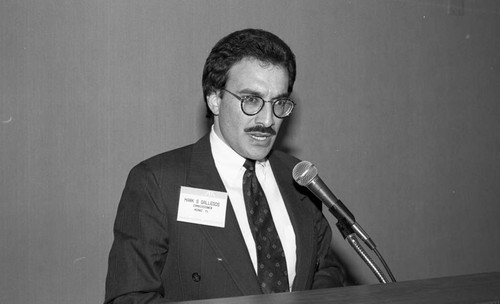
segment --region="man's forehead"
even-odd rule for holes
[[[278,72],[282,72],[284,77],[283,77],[288,83],[288,72],[283,66],[261,61],[254,58],[246,58],[248,59],[243,59],[237,62],[229,69],[226,83],[234,82],[241,83],[251,82],[253,80],[258,80],[259,76],[262,76],[261,71],[266,71],[274,73]]]

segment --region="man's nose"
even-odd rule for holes
[[[266,127],[269,127],[274,125],[274,121],[275,117],[273,111],[273,107],[272,103],[266,101],[263,107],[260,112],[256,115],[256,122],[261,124]]]

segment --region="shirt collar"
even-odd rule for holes
[[[212,152],[213,157],[216,164],[226,172],[233,177],[236,177],[239,172],[244,168],[243,165],[246,159],[240,155],[235,151],[220,138],[216,133],[212,124],[210,135],[210,140]],[[267,166],[268,167],[268,159],[256,162],[256,167],[258,166],[262,167],[264,173]]]

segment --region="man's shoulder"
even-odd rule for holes
[[[204,136],[194,143],[180,147],[160,153],[144,160],[140,164],[144,164],[148,166],[156,168],[168,166],[166,167],[174,168],[180,166],[185,166],[185,164],[189,162],[192,157],[194,149],[200,153],[204,153],[210,149],[208,136]]]
[[[292,155],[282,151],[278,150],[272,150],[272,151],[269,156],[269,159],[271,163],[275,163],[279,162],[288,167],[292,167],[296,165],[296,164],[300,162],[300,159]]]
[[[177,181],[181,182],[185,179],[186,171],[189,165],[194,144],[189,145],[164,152],[150,157],[138,163],[132,167],[129,173],[128,180],[134,181],[153,178],[157,184],[171,184]]]
[[[190,144],[185,146],[166,151],[150,157],[142,161],[141,163],[147,164],[152,166],[156,166],[160,164],[169,163],[181,163],[185,160],[188,159],[191,154],[194,144]]]

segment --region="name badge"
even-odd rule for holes
[[[225,227],[225,218],[227,202],[227,193],[223,192],[181,186],[179,199],[177,220],[183,222],[219,227]]]

